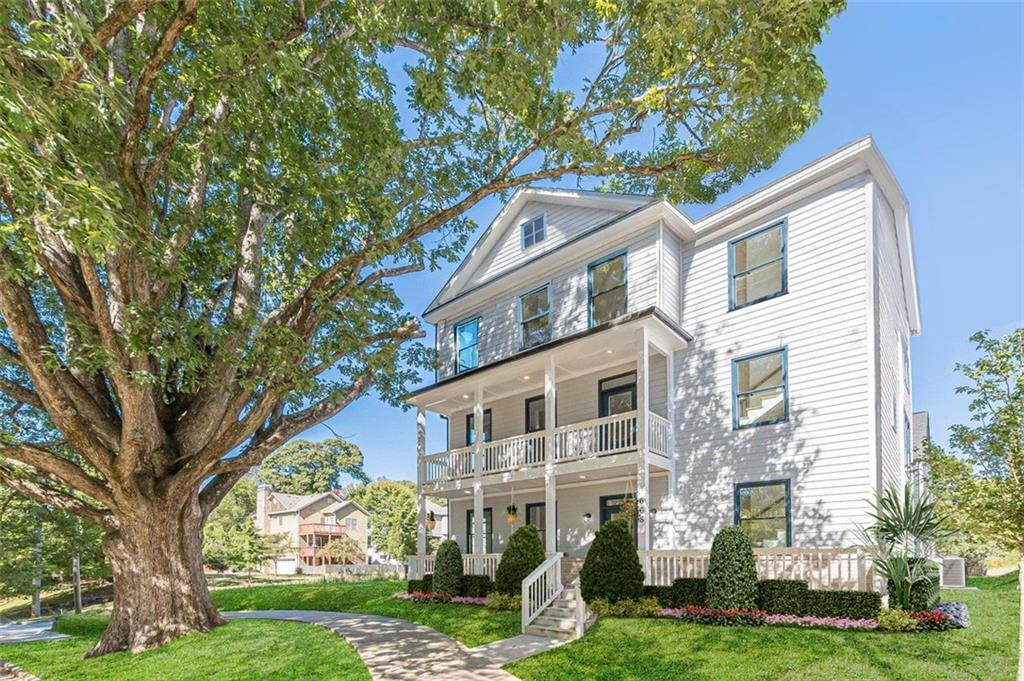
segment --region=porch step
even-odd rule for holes
[[[538,617],[530,624],[543,628],[565,630],[575,630],[575,620],[572,618],[568,618],[550,615],[546,611]]]
[[[575,639],[575,628],[566,630],[565,629],[553,628],[531,624],[526,627],[524,633],[530,635],[566,641]]]

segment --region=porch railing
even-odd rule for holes
[[[524,632],[527,626],[543,612],[557,597],[562,590],[561,571],[561,561],[563,553],[555,553],[541,564],[522,581],[521,614],[521,625]]]
[[[463,554],[463,574],[486,575],[493,579],[502,554],[496,553],[488,554]],[[435,555],[411,555],[407,556],[408,574],[408,579],[422,579],[425,574],[433,573],[435,568]]]
[[[807,581],[809,586],[816,589],[873,590],[874,576],[871,563],[865,551],[856,547],[849,548],[817,547],[813,548],[754,548],[755,559],[760,579],[798,579]],[[655,550],[639,552],[645,576],[645,583],[649,585],[671,585],[676,578],[685,577],[706,578],[710,554],[709,550]]]
[[[637,449],[637,411],[615,415],[557,427],[551,431],[554,461],[562,462],[626,452]],[[547,459],[545,444],[547,431],[539,431],[481,444],[480,474],[494,474],[518,469],[543,466]],[[454,449],[424,457],[426,483],[474,477],[476,463],[475,448],[471,446]],[[667,455],[669,426],[667,420],[651,413],[653,427],[649,440],[658,453]]]
[[[667,457],[671,457],[670,447],[671,425],[667,419],[651,411],[648,415],[648,422],[647,437],[648,443],[647,447],[650,452]]]

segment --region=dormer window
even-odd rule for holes
[[[521,238],[523,251],[532,246],[541,242],[546,238],[546,232],[545,215],[540,215],[521,224]]]

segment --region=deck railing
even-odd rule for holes
[[[555,553],[541,564],[522,581],[521,610],[521,625],[524,632],[526,628],[546,608],[554,601],[562,590],[561,571],[561,553]]]
[[[463,574],[486,575],[493,579],[501,556],[497,553],[489,554],[463,554]],[[435,568],[435,555],[430,554],[426,555],[411,555],[407,556],[408,572],[408,579],[422,579],[424,575],[433,573]]]
[[[670,447],[671,437],[671,425],[667,419],[651,411],[648,415],[648,421],[647,438],[648,442],[647,449],[653,453],[666,457],[671,457]]]
[[[809,586],[816,589],[873,590],[874,575],[870,560],[866,552],[859,548],[814,547],[810,548],[759,548],[754,550],[759,579],[798,579],[807,581]],[[645,583],[649,585],[670,585],[678,577],[706,577],[710,554],[709,550],[654,550],[639,552],[645,576]]]

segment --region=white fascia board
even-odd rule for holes
[[[560,204],[628,211],[650,202],[653,198],[639,195],[612,194],[607,192],[536,187],[525,187],[516,190],[511,199],[506,203],[474,244],[455,271],[428,306],[424,316],[439,305],[460,293],[481,263],[485,260],[485,256],[506,231],[511,220],[518,212],[522,204],[530,200]]]

